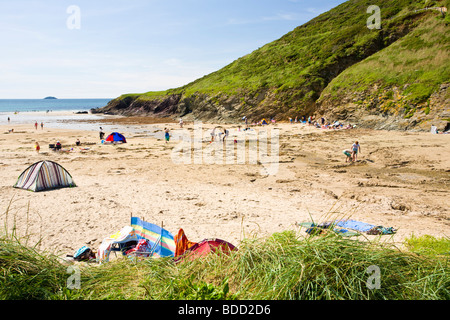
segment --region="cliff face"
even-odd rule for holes
[[[443,131],[450,120],[448,85],[450,77],[450,65],[448,61],[450,49],[449,29],[450,19],[435,10],[422,10],[425,6],[445,4],[450,1],[432,1],[433,3],[409,0],[379,0],[375,3],[371,0],[351,0],[325,13],[269,44],[217,71],[182,87],[162,92],[151,92],[140,94],[124,95],[113,100],[105,107],[92,111],[125,115],[150,115],[160,117],[184,117],[188,119],[200,119],[204,121],[235,122],[245,115],[252,120],[259,120],[264,117],[285,120],[289,117],[314,115],[323,116],[330,120],[342,120],[373,128],[428,130],[431,123]],[[382,29],[367,29],[367,7],[374,4],[381,7]]]

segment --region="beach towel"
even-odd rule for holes
[[[366,232],[377,226],[370,224],[353,220],[342,220],[336,222],[335,225],[344,228],[346,228],[359,231],[362,232]]]
[[[335,222],[337,226],[354,230],[366,233],[372,235],[378,235],[376,234],[383,235],[394,234],[397,230],[392,227],[387,227],[379,226],[363,222],[352,220],[343,220],[341,221]]]
[[[333,224],[333,228],[332,231],[340,235],[347,237],[355,236],[359,236],[360,234],[361,233],[351,231],[346,229],[335,227],[332,222],[325,222],[320,224],[316,224],[311,222],[303,222],[301,223],[297,223],[298,226],[301,226],[306,228],[308,228],[304,231],[309,234],[318,234],[322,233],[323,230],[328,229],[332,229],[330,228]]]
[[[152,249],[151,245],[147,239],[141,239],[134,248],[132,248],[125,252],[126,255],[134,254],[135,256],[144,257],[148,257],[152,255]]]
[[[193,246],[197,244],[196,242],[189,241],[182,228],[180,228],[178,234],[174,237],[174,241],[176,245],[175,254],[175,258],[179,257],[179,256],[183,255],[184,252]]]
[[[97,254],[97,258],[100,263],[108,262],[110,253],[112,249],[112,245],[116,243],[123,243],[131,241],[139,241],[134,230],[131,226],[126,226],[116,233],[104,239],[98,249]]]

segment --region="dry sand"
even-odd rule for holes
[[[155,224],[161,224],[175,235],[182,227],[190,241],[199,241],[205,238],[220,238],[239,246],[240,241],[247,237],[262,237],[285,230],[299,230],[295,222],[315,221],[322,222],[330,218],[347,218],[398,229],[394,237],[382,235],[381,239],[401,244],[404,238],[413,235],[450,236],[450,135],[410,132],[377,131],[361,129],[339,130],[320,130],[301,124],[278,124],[254,130],[279,129],[279,160],[276,174],[266,175],[262,162],[238,164],[177,163],[173,158],[180,143],[174,136],[182,131],[177,124],[157,123],[160,130],[167,126],[171,128],[172,140],[166,144],[162,137],[145,136],[142,130],[155,131],[149,124],[139,120],[140,133],[123,131],[129,143],[121,145],[101,145],[96,131],[87,131],[47,128],[35,130],[33,124],[16,126],[14,134],[8,132],[9,126],[0,126],[1,181],[0,219],[9,232],[14,225],[18,235],[34,246],[40,239],[39,247],[61,255],[72,254],[84,244],[96,250],[103,239],[129,224],[132,214]],[[69,171],[78,187],[35,193],[12,187],[21,172],[34,162],[46,159],[56,161]],[[358,163],[346,163],[342,150],[350,147],[355,140],[359,140],[362,150]],[[72,152],[52,152],[47,146],[59,139],[65,148],[75,148]],[[230,140],[236,137],[241,144],[243,132],[235,125],[229,125]],[[205,149],[209,144],[211,124],[203,124],[204,140],[200,145]],[[89,150],[82,152],[74,143],[78,137]],[[184,125],[185,132],[194,133],[194,124]],[[34,150],[34,141],[40,142],[41,150],[39,154]],[[132,125],[133,121],[118,120],[120,124]]]

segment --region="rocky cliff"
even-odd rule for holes
[[[184,117],[188,119],[200,119],[204,121],[235,122],[245,115],[252,120],[259,120],[264,117],[285,120],[289,117],[313,115],[317,117],[324,116],[331,121],[336,120],[349,121],[364,127],[389,129],[428,130],[431,124],[436,125],[441,130],[445,130],[450,122],[449,99],[450,68],[449,59],[450,46],[449,31],[450,18],[441,10],[426,10],[431,6],[446,6],[449,1],[380,0],[376,1],[351,0],[321,15],[273,42],[237,60],[220,70],[179,88],[165,91],[123,95],[111,101],[107,106],[92,111],[97,112],[126,115],[149,115],[161,117]],[[381,8],[381,29],[368,29],[367,24],[367,8],[374,3]]]

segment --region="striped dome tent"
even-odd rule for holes
[[[71,176],[62,166],[52,161],[46,161],[48,160],[35,163],[26,169],[19,177],[16,183],[13,187],[38,192],[36,191],[41,191],[69,187],[77,187]]]

